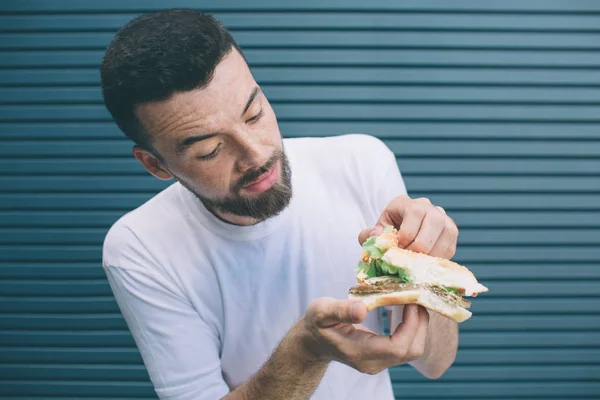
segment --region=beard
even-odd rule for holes
[[[289,161],[283,151],[277,150],[262,167],[249,171],[237,181],[231,190],[232,195],[224,198],[216,199],[212,199],[204,196],[196,192],[181,179],[176,179],[200,200],[206,208],[218,218],[224,220],[217,213],[230,214],[255,219],[260,222],[277,215],[283,211],[289,204],[292,197],[291,172]],[[272,187],[252,198],[243,196],[241,192],[244,186],[252,183],[275,167],[276,163],[281,161],[280,176],[280,181],[276,181]]]

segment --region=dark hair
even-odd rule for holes
[[[142,104],[166,99],[175,93],[201,88],[209,83],[217,64],[234,48],[241,52],[236,42],[223,25],[211,16],[191,9],[173,9],[139,16],[120,29],[108,47],[100,66],[102,89],[105,105],[120,129],[137,144],[149,150],[152,148],[152,142],[136,116],[136,107]]]

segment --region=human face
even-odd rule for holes
[[[137,115],[144,128],[151,138],[154,151],[160,155],[160,160],[150,152],[136,147],[134,154],[150,172],[162,179],[174,178],[191,191],[218,217],[233,224],[244,225],[254,224],[279,213],[288,205],[292,193],[290,171],[275,115],[267,99],[256,83],[244,59],[235,49],[216,66],[212,79],[205,88],[178,93],[163,101],[138,106]]]

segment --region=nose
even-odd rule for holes
[[[239,144],[241,155],[238,160],[237,165],[237,169],[241,172],[262,167],[268,161],[270,154],[266,146],[262,145],[258,139],[253,139],[247,135],[240,135]]]

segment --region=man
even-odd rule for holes
[[[448,258],[454,254],[458,232],[452,220],[426,199],[409,199],[393,153],[379,140],[362,134],[327,138],[282,139],[272,107],[252,75],[238,46],[227,31],[212,17],[190,10],[171,10],[139,17],[122,28],[108,48],[101,67],[102,85],[106,106],[121,129],[135,142],[133,155],[158,179],[176,179],[176,183],[121,219],[110,229],[104,244],[103,263],[113,291],[139,349],[158,395],[163,399],[393,399],[388,367],[409,363],[430,379],[439,377],[453,362],[457,345],[457,324],[415,305],[392,309],[392,336],[383,336],[378,312],[367,313],[363,304],[346,300],[348,290],[355,282],[355,267],[361,251],[356,234],[361,242],[390,223],[400,228],[400,244],[410,249]]]

